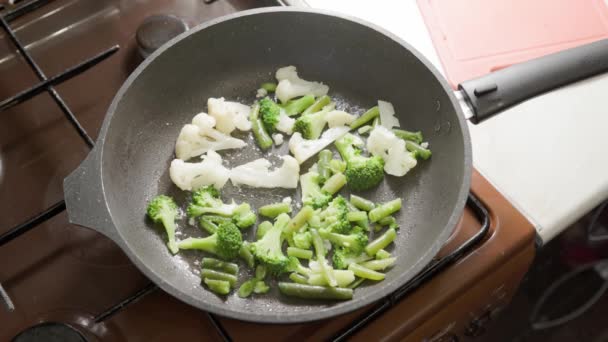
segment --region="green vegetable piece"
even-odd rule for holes
[[[258,240],[262,238],[266,233],[269,229],[271,229],[273,225],[271,222],[267,221],[262,221],[258,226],[256,232],[256,239]]]
[[[372,129],[376,127],[376,126],[380,124],[380,118],[379,116],[377,117],[373,120],[372,127]]]
[[[221,280],[229,282],[232,287],[236,284],[237,278],[235,275],[219,271],[204,268],[202,269],[201,270],[201,276],[202,278],[211,279]]]
[[[368,133],[374,128],[370,125],[366,125],[359,128],[358,128],[357,132],[361,135],[363,135]]]
[[[290,234],[296,232],[311,218],[314,213],[313,207],[308,206],[304,206],[291,220],[287,225],[285,229],[285,234]]]
[[[393,242],[397,235],[395,229],[388,229],[386,232],[371,242],[365,247],[365,251],[369,256],[373,256],[380,250],[384,248]]]
[[[355,221],[359,221],[366,220],[367,218],[367,213],[364,211],[358,211],[356,212],[349,212],[346,217],[348,218],[346,219],[352,222]]]
[[[333,264],[336,269],[346,269],[352,263],[358,263],[370,260],[372,257],[367,255],[366,253],[362,253],[358,251],[354,251],[350,249],[342,247],[336,249],[333,254],[332,258]]]
[[[218,226],[217,232],[207,238],[188,238],[177,243],[180,249],[193,249],[202,250],[219,256],[224,259],[230,260],[236,258],[239,254],[243,242],[241,233],[234,223],[228,222],[230,223],[223,223]]]
[[[291,273],[289,276],[290,279],[294,282],[300,284],[308,284],[308,282],[307,278],[297,273]]]
[[[300,180],[301,191],[302,197],[302,203],[306,206],[310,206],[315,209],[321,208],[326,206],[331,200],[331,195],[323,191],[322,190],[320,185],[321,181],[321,177],[318,173],[313,171],[310,171],[305,174],[301,175]]]
[[[201,216],[199,222],[200,226],[204,229],[210,234],[214,234],[217,230],[218,226],[207,216]]]
[[[325,258],[326,253],[323,241],[317,230],[313,229],[312,228],[311,233],[312,237],[316,255],[316,259],[319,264],[321,268],[321,272],[326,280],[328,285],[332,287],[336,287],[337,283],[333,271],[329,266]]]
[[[360,264],[361,266],[375,271],[384,270],[387,268],[391,267],[395,264],[396,258],[394,257],[390,257],[388,258],[377,260],[371,260]]]
[[[301,232],[294,233],[293,236],[294,246],[300,249],[309,250],[312,246],[312,237],[309,231],[299,231]]]
[[[282,249],[282,238],[281,238],[283,231],[290,221],[289,215],[285,214],[280,214],[276,219],[273,227],[266,232],[263,237],[252,244],[252,251],[256,258],[258,260],[263,263],[271,274],[278,275],[287,271],[290,264],[290,259],[283,254]]]
[[[378,106],[374,106],[350,124],[350,128],[353,129],[359,128],[368,122],[379,116],[380,112]]]
[[[421,144],[423,141],[423,137],[421,132],[420,131],[414,132],[398,129],[392,129],[392,132],[398,137],[404,140],[409,141],[416,142],[414,143]]]
[[[320,111],[331,102],[331,100],[329,96],[325,95],[320,97],[302,113],[302,115],[306,115],[318,112]]]
[[[364,249],[368,242],[368,238],[367,234],[360,230],[356,230],[352,229],[354,230],[348,235],[335,233],[325,230],[320,230],[319,233],[321,237],[331,242],[337,246],[346,248],[350,249],[354,252],[360,252]],[[313,244],[314,242],[314,235],[313,237]]]
[[[189,217],[197,217],[206,214],[215,214],[225,216],[231,216],[234,211],[234,205],[226,204],[221,200],[219,191],[214,186],[210,185],[209,186],[205,186],[195,191],[192,196],[192,201],[187,208],[187,213]]]
[[[331,177],[331,172],[330,163],[333,157],[332,151],[326,149],[319,152],[319,157],[317,165],[317,169],[321,183],[325,182],[325,181]]]
[[[279,289],[284,295],[307,299],[316,299],[339,300],[348,300],[353,298],[353,289],[308,285],[285,282],[278,282]]]
[[[386,277],[383,273],[377,272],[364,267],[354,263],[353,263],[349,265],[348,269],[354,272],[355,275],[359,277],[377,281],[382,280]]]
[[[375,257],[379,260],[389,258],[391,257],[391,254],[385,250],[383,249],[382,249],[377,252]]]
[[[358,209],[363,210],[368,212],[368,211],[372,210],[375,206],[375,204],[371,201],[359,196],[352,194],[350,196],[350,203]]]
[[[333,174],[334,173],[344,173],[346,169],[347,164],[343,161],[338,159],[334,159],[330,161],[330,168]]]
[[[345,174],[349,188],[355,191],[362,191],[370,189],[378,185],[384,179],[384,161],[380,156],[366,157],[361,156],[361,151],[359,147],[363,144],[361,139],[351,134],[346,134],[334,143],[340,154],[347,164]]]
[[[274,203],[266,205],[263,206],[258,209],[258,212],[263,216],[271,218],[274,218],[283,213],[291,213],[291,208],[290,204],[283,202],[277,202],[279,203]]]
[[[271,133],[275,131],[276,124],[279,122],[279,117],[281,113],[281,107],[269,98],[267,97],[260,100],[259,103],[260,108],[259,111],[259,115],[266,131],[266,132]]]
[[[366,280],[368,279],[364,278],[358,278],[357,280],[347,286],[348,288],[353,289],[357,288],[359,286]]]
[[[315,100],[314,95],[307,95],[298,99],[294,99],[289,101],[284,105],[282,106],[285,114],[289,116],[293,116],[301,113],[314,104]]]
[[[245,241],[241,247],[239,251],[239,257],[245,261],[247,265],[251,268],[253,268],[255,264],[255,260],[254,256],[251,251],[249,242]]]
[[[302,259],[311,259],[314,253],[310,250],[297,248],[298,247],[288,247],[287,250],[287,255]]]
[[[245,281],[239,288],[238,292],[238,296],[242,298],[246,298],[250,296],[253,292],[255,288],[257,281],[257,279],[252,279]]]
[[[413,153],[415,158],[426,160],[430,158],[432,154],[430,150],[421,146],[421,145],[411,141],[405,141],[405,145],[407,150]]]
[[[205,278],[203,281],[211,291],[217,294],[222,295],[226,295],[230,292],[231,286],[230,288],[230,284],[228,281],[213,279]]]
[[[320,111],[308,114],[302,114],[295,122],[293,128],[293,132],[300,132],[303,138],[307,139],[312,140],[318,139],[323,131],[327,123],[326,117],[328,113],[334,109],[336,104],[331,103],[327,105]]]
[[[252,131],[254,135],[256,141],[258,145],[262,150],[266,150],[271,147],[273,143],[272,139],[266,130],[262,121],[259,114],[260,108],[260,104],[254,104],[251,111],[250,116],[250,120],[252,124]]]
[[[355,277],[353,272],[349,270],[332,270],[337,282],[338,287],[346,287],[354,281]],[[311,285],[325,286],[328,285],[325,277],[321,274],[311,274],[308,280],[308,284]]]
[[[263,265],[259,265],[256,267],[255,274],[255,278],[258,280],[264,280],[266,276],[267,272],[267,270],[265,266]]]
[[[344,174],[340,173],[336,173],[328,179],[327,180],[324,185],[321,189],[324,192],[332,195],[338,192],[347,182],[346,176]]]
[[[211,269],[216,270],[234,275],[238,275],[239,268],[237,264],[223,261],[218,259],[207,257],[203,257],[201,267],[205,269]]]
[[[378,224],[382,226],[387,226],[392,229],[397,229],[400,227],[399,226],[396,220],[393,216],[386,216],[378,221]]]
[[[316,226],[319,226],[336,233],[345,234],[349,233],[353,227],[346,217],[349,211],[348,202],[342,196],[338,195],[329,203],[328,208],[326,208],[315,216],[319,217],[320,223]],[[312,220],[311,221],[311,227],[312,225]]]
[[[147,209],[147,215],[153,222],[162,224],[165,229],[168,241],[167,244],[171,253],[175,254],[180,250],[175,239],[175,231],[176,227],[175,220],[178,215],[178,207],[174,200],[170,197],[165,195],[159,195],[149,202]]]
[[[369,213],[369,219],[373,222],[377,222],[383,218],[388,216],[400,210],[402,203],[401,198],[397,198],[397,199],[384,203],[371,210]]]
[[[258,280],[255,284],[254,293],[258,294],[262,294],[267,293],[270,289],[270,288],[264,281]]]
[[[253,211],[248,203],[241,203],[234,211],[232,217],[233,222],[240,228],[247,228],[256,223],[257,217]]]
[[[268,82],[261,84],[260,88],[264,89],[269,92],[275,92],[277,85],[276,83],[271,82]]]

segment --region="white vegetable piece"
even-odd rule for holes
[[[328,129],[323,133],[319,139],[315,140],[308,140],[303,138],[299,132],[294,133],[289,142],[289,149],[297,161],[301,164],[308,159],[313,156],[348,132],[350,128],[346,126],[341,126]]]
[[[278,146],[282,144],[283,144],[284,140],[284,136],[282,134],[278,133],[274,133],[273,135],[272,133],[272,138],[274,142],[275,145]]]
[[[282,203],[291,204],[292,202],[292,198],[290,197],[286,197],[282,199]]]
[[[198,156],[209,151],[216,151],[226,149],[242,148],[247,145],[244,141],[237,139],[218,131],[214,127],[216,123],[215,119],[205,113],[199,113],[193,119],[192,124],[186,124],[182,129],[177,139],[176,143],[175,152],[178,159],[187,160],[193,157]]]
[[[268,92],[267,90],[263,88],[258,88],[256,94],[256,98],[262,98],[266,96],[267,96]]]
[[[285,103],[289,100],[296,97],[311,94],[317,97],[322,96],[327,94],[329,90],[328,86],[322,83],[303,80],[299,77],[295,66],[289,66],[278,69],[275,76],[279,82],[275,92],[279,100],[283,103]]]
[[[222,188],[228,180],[229,176],[229,170],[222,165],[222,159],[220,155],[213,151],[209,151],[205,156],[202,156],[203,161],[196,163],[189,163],[179,159],[174,159],[171,163],[169,170],[170,177],[174,184],[182,190],[189,191],[196,190],[207,185],[213,185],[218,189]]]
[[[337,127],[339,126],[350,125],[356,118],[356,116],[343,111],[338,110],[334,110],[327,113],[325,118],[328,124],[329,128]]]
[[[295,119],[292,118],[288,116],[282,111],[281,111],[279,115],[278,121],[275,127],[276,130],[280,131],[289,135],[293,134],[293,127],[295,123]]]
[[[402,176],[417,165],[417,162],[413,154],[406,149],[404,140],[399,138],[391,131],[385,127],[378,125],[371,132],[367,141],[367,148],[370,153],[375,156],[380,156],[385,162],[384,169],[386,173],[396,176]]]
[[[378,107],[380,115],[380,125],[389,129],[400,126],[399,120],[395,116],[395,111],[393,105],[389,102],[378,100]]]
[[[247,185],[252,187],[267,188],[296,188],[298,183],[300,167],[297,161],[292,156],[282,156],[283,164],[274,170],[270,172],[271,163],[266,159],[260,158],[249,163],[238,166],[232,169],[230,173],[230,177],[232,184],[236,186],[243,185]]]
[[[229,134],[236,129],[243,131],[250,131],[252,126],[248,118],[251,109],[249,106],[236,102],[227,101],[223,98],[209,98],[207,102],[209,115],[216,119],[216,129],[224,133]]]

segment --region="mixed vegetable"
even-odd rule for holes
[[[294,66],[280,68],[276,73],[277,83],[264,83],[257,91],[258,100],[251,106],[214,98],[207,99],[208,113],[197,114],[190,124],[185,125],[178,136],[175,149],[176,159],[171,162],[169,172],[171,180],[180,189],[192,193],[185,211],[190,222],[198,225],[208,236],[176,239],[177,222],[181,215],[177,203],[169,196],[159,195],[148,203],[147,215],[152,221],[164,227],[169,250],[173,255],[182,250],[197,250],[203,252],[200,275],[203,283],[209,290],[219,295],[227,295],[234,290],[241,298],[267,293],[273,283],[269,278],[276,279],[279,290],[283,295],[310,299],[347,300],[353,298],[353,290],[364,282],[376,282],[385,279],[385,272],[398,261],[387,249],[394,243],[400,225],[394,215],[402,208],[402,200],[397,198],[384,203],[376,203],[352,193],[373,189],[383,181],[385,173],[394,176],[403,176],[421,160],[429,160],[431,153],[420,132],[411,132],[401,129],[392,104],[383,100],[359,116],[338,109],[328,94],[329,87],[321,83],[300,79]],[[230,136],[235,130],[252,132],[258,147],[264,151],[282,143],[285,135],[291,135],[288,142],[291,155],[281,156],[283,164],[273,169],[270,160],[262,158],[229,169],[223,165],[222,157],[216,151],[242,148],[247,145],[243,140]],[[221,190],[229,180],[235,186],[296,189],[300,185],[301,199],[296,203],[289,198],[277,203],[268,203],[254,210],[249,204],[222,200]],[[256,274],[251,279],[239,279],[238,258]],[[317,162],[300,176],[300,164],[317,155]],[[254,241],[244,241],[242,231],[255,228]],[[348,198],[340,193],[346,187],[351,193]],[[199,156],[201,161],[188,161]],[[333,144],[337,153],[328,148]]]

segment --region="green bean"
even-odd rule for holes
[[[353,299],[353,290],[348,288],[342,288],[318,286],[300,284],[285,282],[279,282],[278,284],[280,292],[286,295],[296,297],[308,299],[322,299],[345,300]]]
[[[230,283],[227,281],[222,280],[212,279],[205,278],[203,281],[208,287],[211,291],[221,295],[225,295],[229,293],[230,291]]]
[[[397,235],[395,229],[388,229],[386,232],[376,239],[371,242],[365,247],[365,251],[369,256],[373,256],[380,250],[384,248],[394,241]]]
[[[331,174],[330,163],[332,159],[333,155],[331,151],[326,149],[319,152],[319,157],[317,166],[317,170],[320,178],[322,182],[324,182],[330,178]]]
[[[384,203],[371,210],[369,213],[369,217],[372,222],[376,222],[383,218],[392,214],[396,212],[401,209],[402,202],[400,197],[396,199],[385,203]]]
[[[254,290],[255,286],[257,282],[257,279],[252,279],[245,281],[239,288],[238,292],[238,296],[242,298],[245,298],[250,296]]]
[[[256,141],[261,149],[265,150],[271,147],[273,143],[272,139],[266,130],[259,116],[259,110],[260,106],[257,103],[253,105],[250,115],[250,120],[252,124],[252,131],[254,135]]]
[[[293,233],[297,231],[313,216],[314,212],[313,208],[309,206],[304,206],[290,221],[285,229],[285,233],[290,234],[288,233]]]
[[[420,131],[414,132],[398,129],[392,129],[392,132],[398,137],[404,140],[411,141],[416,142],[414,143],[421,144],[423,140],[423,138],[422,134]]]
[[[286,104],[282,106],[284,111],[287,116],[293,116],[301,113],[309,107],[314,104],[316,98],[312,95],[307,95],[298,99],[290,100]]]
[[[392,229],[397,229],[400,227],[399,226],[396,220],[393,216],[388,216],[383,218],[378,221],[378,224],[382,226],[387,226]]]
[[[368,133],[374,128],[370,125],[366,125],[359,128],[358,128],[357,132],[361,135],[363,135]]]
[[[354,129],[358,128],[363,125],[375,118],[379,116],[379,110],[378,106],[374,106],[350,124],[350,129]]]
[[[337,281],[338,287],[345,287],[353,282],[355,278],[353,272],[348,270],[333,270],[334,275]],[[308,283],[310,285],[326,286],[328,284],[326,280],[323,275],[318,273],[314,273],[309,276]]]
[[[262,221],[258,226],[256,232],[256,237],[258,240],[262,238],[266,233],[267,231],[273,227],[273,225],[271,222],[267,221]]]
[[[346,183],[347,182],[346,177],[343,173],[336,173],[328,179],[326,181],[321,190],[332,195],[338,192]]]
[[[205,257],[202,259],[202,263],[201,267],[204,268],[213,269],[217,270],[231,274],[236,275],[238,274],[239,269],[237,264],[228,262],[213,258],[209,257]]]
[[[236,284],[237,278],[235,275],[227,273],[203,268],[205,269],[201,269],[201,277],[203,278],[221,280],[229,282],[232,287]]]
[[[289,247],[288,246],[287,251],[288,256],[291,256],[302,259],[306,259],[310,260],[313,256],[313,252],[310,250],[302,249],[295,247]]]
[[[346,216],[347,220],[351,222],[356,221],[363,221],[367,219],[367,213],[364,211],[357,211],[353,212],[348,212]]]
[[[269,92],[273,92],[276,90],[277,84],[273,82],[268,82],[261,84],[260,88],[264,89]]]
[[[258,265],[256,268],[255,273],[255,278],[258,280],[264,280],[266,276],[267,272],[266,266],[262,265]]]
[[[291,273],[289,276],[290,279],[294,282],[300,284],[304,284],[304,285],[308,284],[307,278],[297,273]]]
[[[331,287],[337,287],[337,282],[335,278],[334,274],[327,264],[325,258],[326,253],[324,245],[323,240],[316,229],[312,229],[310,230],[312,237],[313,241],[313,245],[315,249],[316,255],[316,259],[321,268],[322,273],[324,276],[327,282]]]
[[[354,205],[357,208],[361,210],[368,211],[372,210],[375,206],[375,204],[371,201],[359,196],[351,194],[350,197],[350,203]]]
[[[383,270],[394,265],[397,258],[393,257],[389,257],[391,258],[387,258],[378,260],[373,260],[361,263],[360,265],[371,270],[377,271],[382,270]]]
[[[359,286],[366,280],[368,280],[365,278],[360,278],[355,281],[347,286],[349,288],[354,289]]]
[[[320,97],[316,100],[316,101],[303,112],[302,111],[302,115],[306,115],[308,114],[315,113],[323,109],[323,107],[324,107],[329,104],[331,100],[329,96],[325,95]]]
[[[377,252],[376,251],[376,256],[375,256],[377,260],[389,258],[391,257],[391,254],[385,250],[383,249],[382,249]]]
[[[410,141],[405,141],[405,145],[407,150],[413,153],[415,157],[421,159],[426,160],[430,158],[432,154],[432,153],[429,149],[425,148],[418,144],[414,142]]]
[[[383,273],[377,272],[364,267],[354,263],[351,263],[348,268],[349,270],[353,271],[356,276],[372,280],[382,280],[386,277]]]
[[[258,280],[255,285],[254,292],[254,293],[258,294],[262,294],[267,293],[270,289],[270,288],[264,281]]]
[[[291,212],[291,208],[290,204],[283,202],[277,202],[279,203],[274,203],[266,205],[263,206],[258,209],[259,214],[270,218],[274,218],[283,213],[289,213]]]
[[[255,263],[255,259],[249,247],[249,243],[248,242],[244,242],[239,251],[239,255],[246,263],[252,269]]]

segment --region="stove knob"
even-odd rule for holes
[[[188,26],[185,21],[175,16],[169,15],[154,15],[149,17],[148,17],[141,23],[136,32],[136,39],[139,53],[144,59],[165,43],[180,34],[188,30]]]

